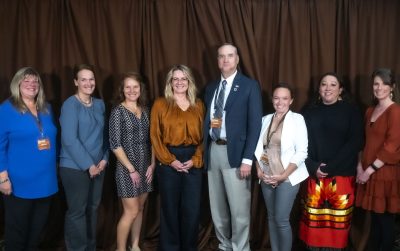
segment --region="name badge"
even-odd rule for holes
[[[212,118],[210,122],[211,124],[211,128],[221,128],[222,124],[222,119],[220,118]]]
[[[40,138],[41,139],[38,139],[37,143],[39,151],[40,150],[46,150],[50,149],[50,139],[48,138]]]

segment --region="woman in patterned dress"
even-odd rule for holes
[[[398,89],[395,83],[394,73],[389,69],[382,68],[377,70],[372,73],[374,105],[367,109],[365,117],[365,129],[366,141],[362,156],[357,167],[357,188],[356,205],[371,212],[371,232],[370,236],[373,250],[392,250],[395,237],[395,214],[400,212],[400,106],[394,101],[398,101]]]
[[[131,240],[132,242],[131,251],[140,251],[139,244],[140,231],[142,222],[142,215],[144,204],[147,198],[148,193],[153,190],[152,183],[154,168],[155,167],[154,156],[152,153],[149,135],[149,110],[145,105],[145,90],[143,81],[140,75],[136,73],[130,72],[125,75],[119,87],[119,104],[112,110],[109,123],[110,137],[110,146],[117,159],[116,175],[115,175],[118,194],[121,199],[123,207],[123,213],[117,225],[117,251],[125,251],[129,232],[131,233]]]

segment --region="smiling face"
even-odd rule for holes
[[[321,98],[323,103],[328,105],[330,104],[334,104],[338,100],[343,88],[341,87],[339,82],[337,78],[336,77],[331,75],[326,75],[321,81],[319,87],[319,94]]]
[[[139,98],[141,93],[140,84],[137,80],[130,78],[126,78],[124,81],[123,93],[125,98],[125,101],[132,102],[137,102],[137,101]]]
[[[383,101],[387,99],[391,99],[390,95],[393,89],[391,86],[384,83],[381,77],[377,76],[375,78],[374,76],[373,89],[373,93],[375,97],[378,101]]]
[[[92,94],[95,88],[95,81],[94,74],[92,71],[85,69],[83,69],[77,73],[77,79],[73,79],[75,84],[78,88],[78,94],[90,96]]]
[[[181,70],[177,70],[173,72],[172,77],[171,83],[173,92],[175,94],[186,94],[188,89],[188,79],[186,75]]]
[[[239,57],[237,51],[237,50],[234,46],[230,45],[222,45],[218,50],[218,57],[217,55],[218,62],[218,66],[221,71],[222,75],[226,78],[230,76],[237,70],[237,66],[239,62]]]
[[[281,87],[274,89],[272,100],[272,103],[276,113],[281,115],[286,113],[289,109],[289,108],[293,101],[293,99],[292,97],[289,89]]]
[[[38,77],[32,75],[28,75],[24,77],[24,78],[20,83],[19,88],[21,96],[24,99],[34,100],[36,97],[39,91],[40,86],[39,83]]]

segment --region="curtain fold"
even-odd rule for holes
[[[239,48],[241,72],[259,81],[263,93],[264,113],[271,112],[270,98],[272,84],[279,82],[287,82],[295,87],[294,111],[299,111],[315,93],[320,75],[328,71],[336,71],[345,78],[346,86],[362,109],[369,105],[371,97],[370,75],[376,67],[388,67],[400,74],[400,1],[394,0],[136,0],[0,0],[0,102],[9,97],[9,84],[14,73],[23,66],[32,66],[42,74],[46,96],[58,117],[62,102],[76,91],[72,79],[72,67],[78,63],[89,63],[96,66],[97,95],[103,97],[109,108],[119,82],[120,74],[129,71],[137,71],[145,77],[150,100],[163,95],[166,73],[173,64],[185,64],[192,68],[200,95],[208,82],[219,77],[215,50],[224,42],[231,42]],[[111,161],[106,174],[102,203],[99,209],[98,234],[98,245],[101,250],[115,250],[116,225],[122,208],[116,196],[114,176],[114,162]],[[253,172],[251,239],[252,250],[268,250],[269,242],[265,207],[260,188]],[[54,201],[42,245],[49,250],[63,249],[63,219],[66,207],[62,188]],[[157,191],[150,195],[145,210],[142,234],[145,250],[156,250],[159,228],[159,204]],[[215,250],[217,246],[209,209],[207,186],[203,190],[203,207],[199,238],[199,250]],[[362,210],[357,210],[357,219],[354,224],[353,243],[361,251],[365,245],[365,235],[369,229],[363,227],[366,219]],[[299,201],[293,208],[292,221],[296,232],[299,213]]]

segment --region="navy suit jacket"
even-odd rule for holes
[[[260,87],[257,81],[251,79],[238,72],[237,73],[234,80],[224,108],[225,112],[225,121],[227,140],[227,146],[228,158],[230,166],[235,168],[240,167],[243,158],[253,159],[261,128],[262,114],[262,105]],[[204,145],[205,149],[204,160],[205,167],[208,168],[208,162],[211,138],[209,134],[210,128],[210,111],[214,112],[211,106],[212,100],[221,80],[217,80],[208,84],[205,91],[204,101],[207,110],[204,122]]]

